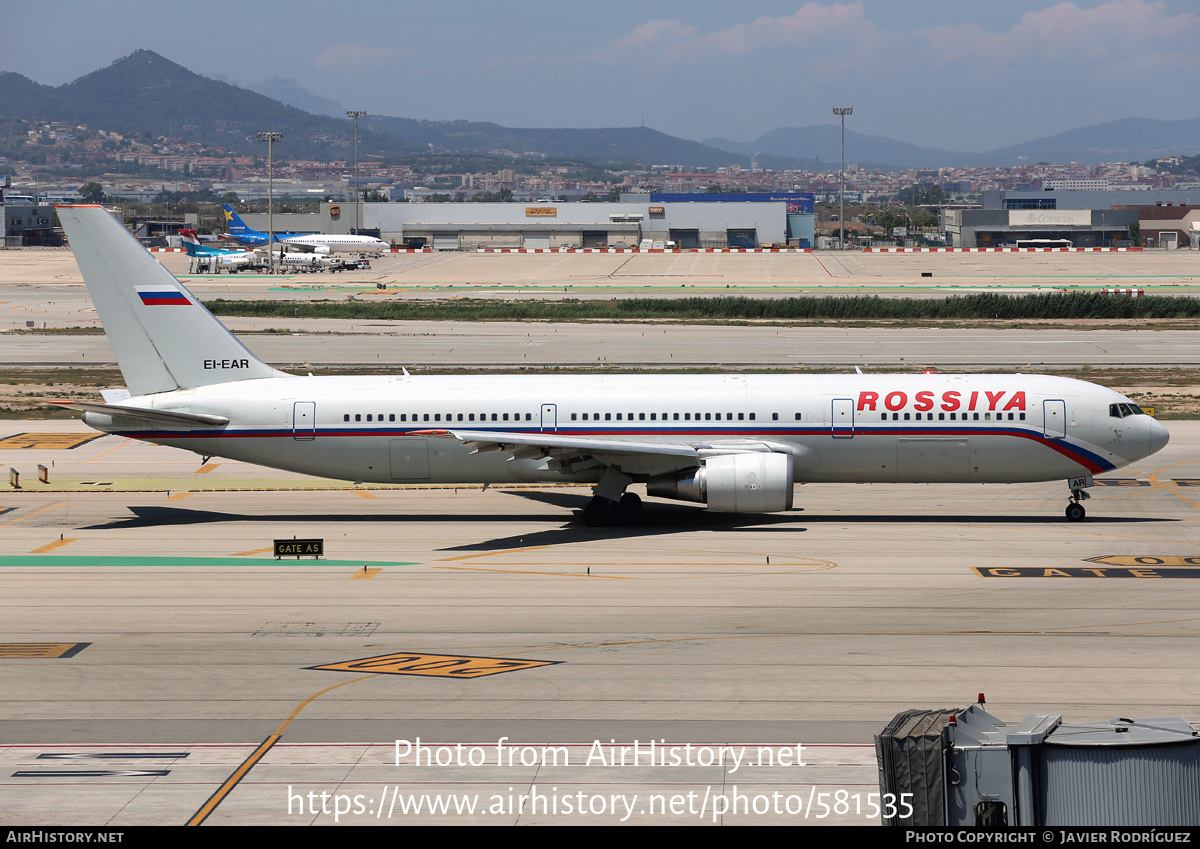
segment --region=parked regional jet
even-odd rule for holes
[[[84,422],[99,430],[218,456],[331,478],[378,482],[504,483],[549,481],[594,484],[594,497],[583,513],[588,524],[602,524],[634,513],[641,500],[626,488],[637,482],[652,496],[702,503],[715,512],[778,512],[790,509],[796,482],[1020,482],[1068,480],[1067,519],[1081,521],[1091,477],[1151,455],[1166,446],[1169,432],[1127,398],[1112,390],[1078,380],[1036,375],[737,375],[409,376],[300,377],[283,373],[258,360],[110,215],[95,205],[57,209],[131,394],[112,403],[63,402],[83,410]]]
[[[333,252],[356,253],[381,253],[389,248],[388,244],[375,237],[358,235],[338,235],[320,234],[298,235],[275,233],[273,241],[279,244],[286,250],[304,251],[325,254]],[[259,246],[267,244],[268,240],[267,234],[248,227],[229,204],[223,204],[229,238],[247,246]]]
[[[224,269],[232,273],[239,269],[258,265],[262,260],[254,250],[235,250],[216,248],[204,245],[199,241],[196,230],[180,229],[180,233],[186,252],[202,267],[206,266],[216,270]]]

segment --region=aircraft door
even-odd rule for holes
[[[1066,417],[1065,400],[1045,400],[1043,404],[1044,418],[1044,435],[1048,438],[1065,438]]]
[[[557,432],[557,406],[554,404],[543,404],[541,407],[541,423],[540,430],[543,432]]]
[[[832,404],[832,437],[837,438],[852,438],[854,434],[854,399],[833,399]]]
[[[315,413],[315,402],[295,402],[293,412],[293,437],[298,440],[305,439],[315,439],[316,434]]]

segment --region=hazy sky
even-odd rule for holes
[[[295,0],[257,3],[217,0],[173,6],[142,0],[60,0],[45,4],[8,2],[0,19],[0,70],[16,71],[41,83],[60,85],[144,47],[198,72],[251,84],[273,77],[290,78],[311,92],[369,112],[415,118],[485,120],[512,126],[581,127],[645,125],[697,141],[717,135],[744,142],[776,127],[833,123],[832,105],[854,106],[848,128],[950,150],[980,151],[1126,116],[1172,119],[1200,117],[1200,4],[1193,0],[1121,0],[1050,3],[1039,0],[861,0],[854,2],[671,0],[575,4],[524,0],[431,3]]]

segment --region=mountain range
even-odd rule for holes
[[[257,131],[282,131],[285,142],[276,155],[289,159],[347,159],[353,144],[353,123],[338,116],[340,103],[310,94],[292,80],[273,78],[250,89],[197,74],[149,50],[139,50],[105,67],[58,87],[45,86],[15,72],[0,72],[0,116],[84,124],[125,134],[178,137],[244,154],[262,153]],[[760,168],[837,170],[840,154],[840,126],[781,127],[745,143],[717,137],[701,142],[671,136],[647,127],[579,129],[563,128],[512,128],[489,122],[439,121],[371,115],[359,122],[359,145],[361,157],[407,157],[430,152],[481,155],[504,151],[596,163],[678,164],[713,168],[725,165],[750,166],[752,151]],[[1078,129],[982,153],[970,153],[924,148],[886,137],[845,131],[847,162],[890,170],[912,167],[993,166],[1037,163],[1143,161],[1173,154],[1192,156],[1200,150],[1200,118],[1174,121],[1131,118]]]

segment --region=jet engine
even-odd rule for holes
[[[647,482],[647,495],[706,504],[709,510],[721,512],[782,512],[792,508],[794,475],[792,456],[783,453],[748,452],[708,457],[702,466],[675,474],[652,477]]]

